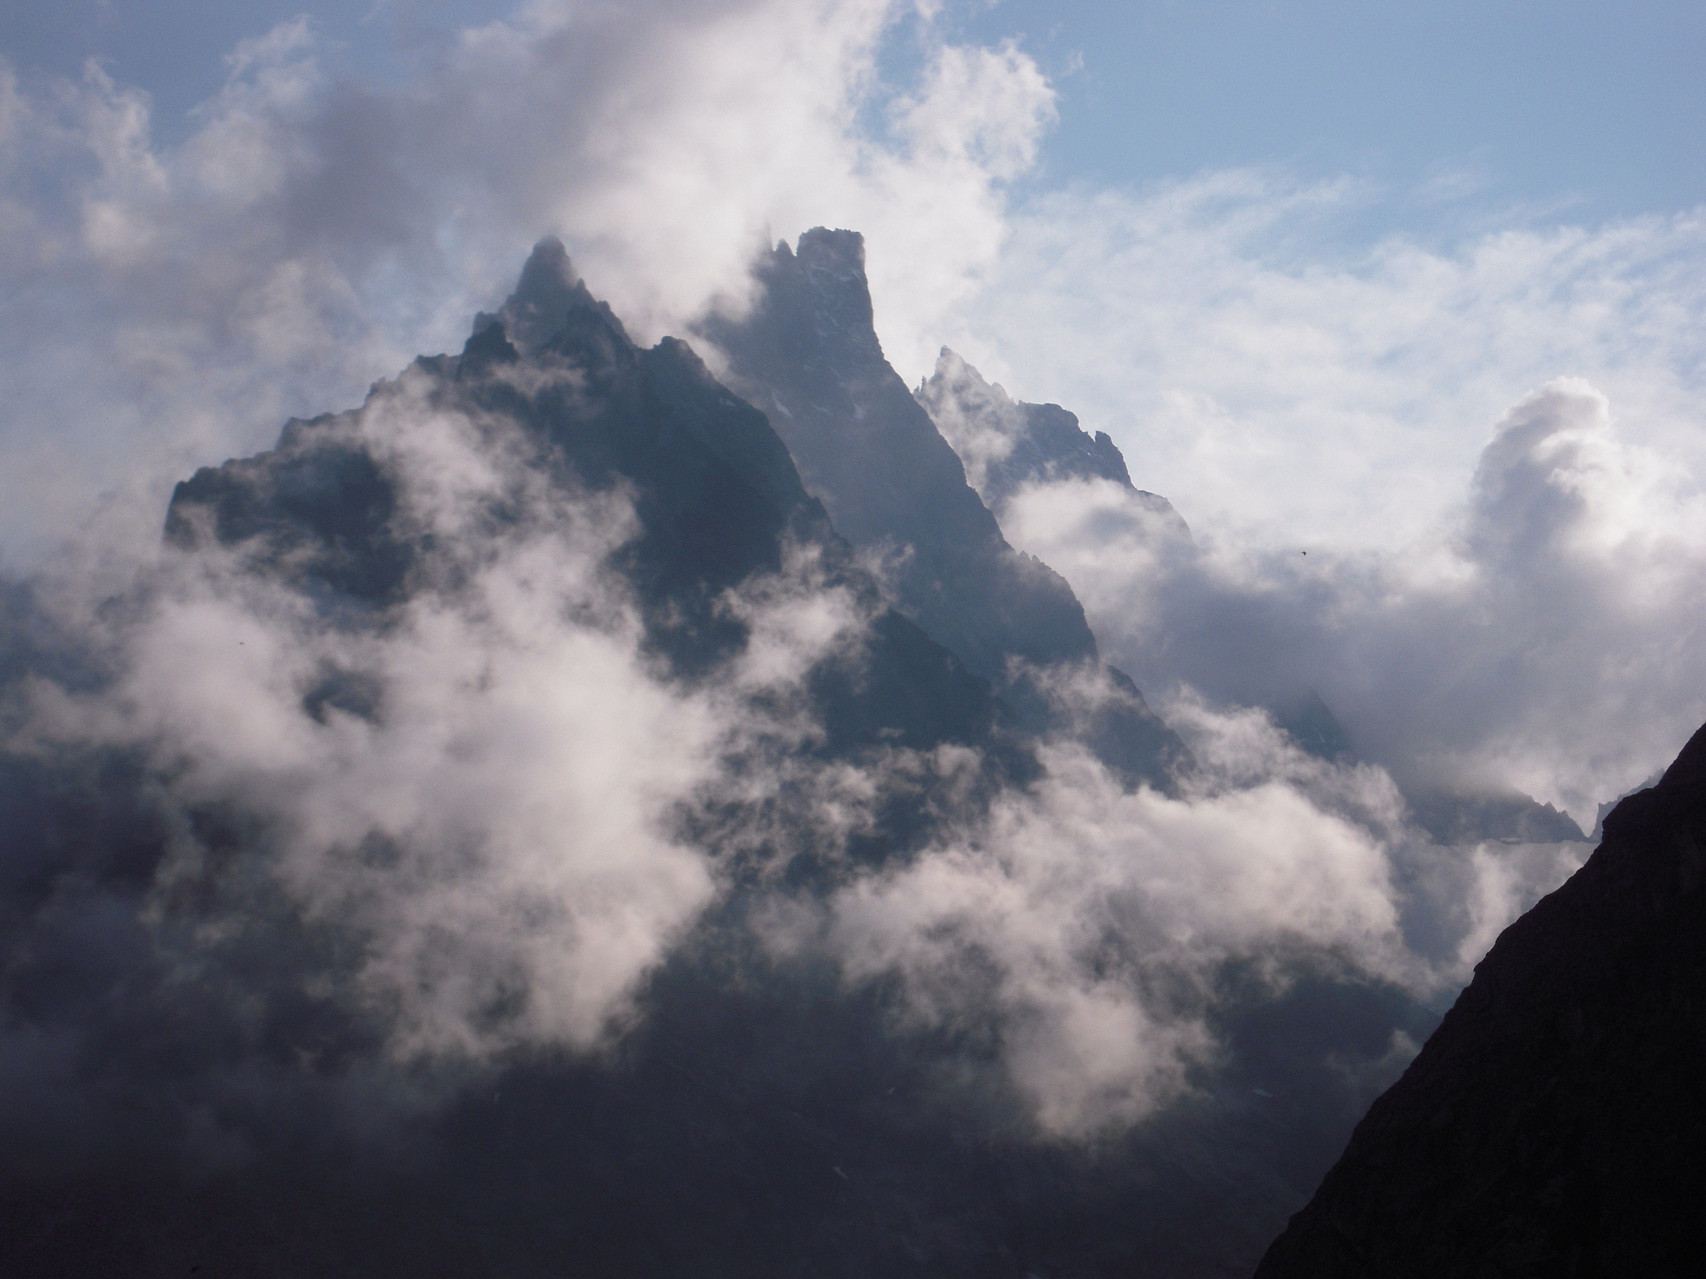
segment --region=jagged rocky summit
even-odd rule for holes
[[[1133,485],[1124,456],[1105,432],[1084,432],[1076,415],[1054,403],[1037,404],[1013,400],[1001,385],[990,383],[957,353],[943,347],[933,372],[914,393],[964,463],[968,480],[998,517],[1011,498],[1028,485],[1103,480],[1122,487],[1136,506],[1155,521],[1161,534],[1190,540],[1188,527],[1169,501]]]
[[[1477,967],[1474,978],[1400,1080],[1374,1104],[1316,1194],[1269,1248],[1257,1279],[1398,1279],[1462,1275],[1584,1279],[1685,1274],[1706,1251],[1706,1091],[1706,732],[1702,728],[1656,785],[1623,799],[1604,821],[1604,841],[1578,873],[1509,927]]]
[[[905,862],[955,813],[1036,780],[1041,736],[1075,731],[1132,781],[1163,778],[1176,743],[1116,672],[1103,669],[1079,606],[1061,579],[1010,548],[955,457],[876,345],[856,236],[819,230],[769,261],[755,314],[716,330],[737,386],[724,384],[679,340],[641,349],[577,278],[560,244],[540,244],[507,304],[479,320],[460,354],[422,357],[353,410],[288,424],[274,450],[199,471],[173,493],[165,533],[183,563],[209,565],[313,633],[338,660],[293,710],[359,735],[384,723],[392,690],[355,663],[421,600],[453,604],[492,548],[619,492],[631,509],[608,565],[636,606],[646,666],[672,687],[712,684],[751,636],[729,595],[806,555],[818,586],[846,593],[870,620],[860,647],[821,655],[802,679],[809,717],[825,731],[799,743],[831,771],[911,751],[981,760],[967,793],[935,794],[902,778],[839,859],[803,853],[779,868],[723,830],[801,832],[788,787],[767,776],[744,826],[725,801],[681,816],[729,886],[645,977],[627,1033],[607,1053],[519,1052],[447,1079],[397,1063],[346,991],[363,960],[363,934],[301,912],[271,884],[274,825],[230,798],[158,802],[175,778],[122,748],[69,764],[1,753],[0,1028],[27,1051],[12,1058],[0,1121],[0,1274],[14,1276],[181,1275],[744,1275],[1012,1279],[1131,1274],[1187,1279],[1239,1276],[1318,1176],[1368,1094],[1355,1069],[1382,1060],[1392,1027],[1429,1016],[1378,983],[1307,977],[1282,995],[1233,983],[1214,1025],[1228,1047],[1212,1084],[1139,1128],[1084,1145],[1036,1139],[992,1079],[999,1029],[976,1023],[914,1033],[884,982],[850,986],[826,960],[778,961],[742,921],[755,880],[807,899],[844,874]],[[447,530],[416,518],[398,432],[431,432],[438,414],[483,432],[459,461],[495,477]],[[1071,676],[1113,687],[1102,723],[1070,723],[1048,702],[1048,680]],[[381,871],[397,851],[378,840],[342,852]],[[498,1025],[524,994],[501,984],[482,1017]],[[891,555],[892,577],[879,583],[865,567],[872,552]],[[427,467],[452,488],[472,477]]]
[[[712,318],[704,334],[723,353],[731,386],[765,411],[798,465],[806,488],[822,500],[836,529],[856,546],[887,557],[896,606],[990,683],[1033,732],[1081,732],[1102,759],[1128,779],[1166,786],[1185,753],[1182,743],[1150,709],[1128,675],[1100,662],[1095,638],[1069,585],[1045,563],[1009,546],[991,509],[969,483],[960,457],[884,356],[875,331],[861,235],[818,227],[801,235],[796,251],[781,243],[757,265],[757,301],[741,318]],[[1053,688],[1062,674],[1100,686],[1101,707],[1086,727],[1081,714],[1063,715]]]
[[[556,239],[535,248],[510,299],[497,315],[481,314],[460,356],[422,357],[395,381],[378,383],[364,408],[287,425],[274,451],[201,470],[174,490],[166,522],[167,540],[184,550],[215,544],[242,548],[250,560],[311,594],[346,602],[343,617],[371,615],[445,579],[443,540],[399,518],[398,478],[370,424],[394,400],[413,396],[428,407],[517,426],[530,468],[566,494],[621,487],[633,496],[636,531],[615,558],[642,605],[649,645],[685,675],[710,669],[745,642],[746,627],[722,605],[725,592],[757,574],[780,570],[789,543],[816,547],[831,583],[851,586],[877,611],[871,644],[859,654],[859,670],[824,668],[814,682],[831,749],[893,741],[922,746],[948,741],[993,745],[996,709],[987,685],[903,616],[876,603],[877,589],[801,482],[788,451],[762,415],[715,380],[686,342],[667,337],[649,350],[635,346],[608,305],[591,297]],[[498,526],[525,518],[520,506],[499,497],[488,516]]]

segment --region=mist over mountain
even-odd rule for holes
[[[1359,759],[1378,764],[1401,783],[1416,820],[1441,844],[1462,844],[1487,839],[1542,843],[1583,839],[1582,829],[1565,813],[1511,785],[1498,768],[1468,769],[1436,734],[1464,731],[1461,715],[1441,716],[1440,704],[1454,701],[1463,671],[1409,650],[1407,633],[1471,625],[1469,613],[1512,608],[1511,592],[1489,599],[1482,583],[1409,583],[1410,564],[1353,564],[1334,554],[1301,550],[1230,562],[1214,545],[1200,546],[1169,501],[1133,486],[1123,458],[1105,435],[1091,436],[1060,406],[1018,403],[946,349],[918,394],[1007,529],[1066,568],[1090,601],[1089,612],[1114,653],[1163,694],[1182,688],[1225,704],[1261,707],[1301,745],[1328,758]],[[1545,420],[1540,439],[1561,428],[1549,415],[1576,407],[1560,387],[1535,401]],[[1541,483],[1560,496],[1561,515],[1578,503],[1566,477],[1549,468]],[[1427,693],[1432,704],[1412,721],[1391,722],[1391,708]],[[1497,528],[1519,513],[1501,500],[1478,512],[1483,526]],[[1399,666],[1388,646],[1398,646],[1410,660]]]
[[[1012,497],[1028,485],[1106,481],[1121,489],[1158,526],[1153,536],[1189,538],[1189,529],[1164,497],[1134,488],[1124,456],[1105,432],[1086,433],[1075,415],[1058,405],[1014,402],[1000,385],[991,385],[960,356],[943,347],[931,376],[914,393],[962,462],[967,478],[993,513],[999,517]]]
[[[1387,1260],[1671,1270],[1612,1219],[1692,1248],[1657,1212],[1685,1189],[1691,1043],[1686,796],[1635,801],[1583,884],[1523,916],[1584,862],[1600,818],[1657,774],[1706,716],[1706,227],[1688,158],[1699,22],[1672,4],[1562,15],[1272,5],[1230,24],[1212,8],[895,0],[389,0],[377,5],[22,0],[0,11],[0,1102],[0,1274],[1242,1276],[1331,1175],[1291,1238],[1325,1266],[1346,1238]],[[1402,1084],[1347,1153],[1356,1122],[1427,1040],[1423,1094]],[[1429,1037],[1501,934],[1495,976]]]
[[[984,1275],[1244,1275],[1327,1168],[1369,1100],[1397,1074],[1499,928],[1581,861],[1579,836],[1467,809],[1446,836],[1321,701],[1301,720],[1266,702],[1167,690],[1164,720],[1099,646],[1071,584],[1004,536],[1037,493],[1107,493],[1110,546],[1188,558],[1196,541],[1166,500],[1134,488],[1121,453],[1056,406],[1018,405],[947,353],[916,398],[882,356],[856,233],[818,229],[760,259],[749,304],[709,316],[694,340],[638,345],[551,239],[538,244],[504,306],[477,317],[459,354],[420,357],[350,410],[288,422],[272,450],[198,470],[175,487],[156,553],[129,572],[43,571],[5,594],[0,819],[7,843],[0,992],[0,1265],[9,1274],[240,1273]]]
[[[715,317],[703,328],[727,362],[727,376],[753,403],[765,406],[813,493],[824,502],[838,531],[879,559],[898,606],[987,680],[1034,730],[1084,725],[1100,758],[1127,778],[1167,787],[1184,745],[1153,713],[1127,675],[1099,663],[1097,643],[1069,586],[1046,563],[1010,548],[990,510],[967,482],[960,460],[881,353],[865,271],[863,241],[856,232],[815,229],[801,236],[797,251],[782,243],[757,266],[755,299],[740,320]],[[1079,706],[1063,712],[1062,698],[1098,704],[1092,723]]]

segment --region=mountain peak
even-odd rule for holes
[[[860,232],[843,229],[831,229],[819,226],[806,231],[800,236],[797,256],[808,269],[829,271],[847,280],[865,284],[865,256],[863,236]]]
[[[537,242],[523,267],[514,289],[496,315],[483,312],[477,316],[472,329],[477,337],[495,324],[501,324],[505,335],[520,352],[530,355],[546,347],[569,327],[571,316],[585,311],[600,314],[607,327],[625,333],[609,307],[594,298],[575,269],[562,240],[549,235]]]
[[[988,506],[999,515],[1008,498],[1025,485],[1073,480],[1108,480],[1127,490],[1183,530],[1183,524],[1163,498],[1134,489],[1122,452],[1105,432],[1084,432],[1076,415],[1053,403],[1037,404],[1014,400],[999,383],[988,382],[974,367],[950,349],[943,346],[931,377],[914,393],[963,462],[968,478]]]

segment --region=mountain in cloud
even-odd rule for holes
[[[1706,973],[1706,731],[1699,731],[1655,786],[1624,799],[1604,822],[1604,841],[1581,870],[1507,929],[1476,969],[1475,977],[1399,1081],[1374,1104],[1315,1196],[1267,1251],[1257,1278],[1473,1274],[1586,1276],[1684,1273],[1706,1242],[1699,1206],[1705,1186],[1698,1155],[1706,1114],[1698,1081],[1706,1030],[1701,993]]]
[[[717,333],[746,401],[677,340],[639,348],[552,241],[537,247],[513,296],[453,354],[420,358],[350,411],[288,423],[273,450],[197,471],[172,494],[161,555],[121,589],[83,599],[48,581],[4,596],[0,1019],[0,1269],[11,1275],[239,1273],[992,1276],[1245,1274],[1436,1014],[1425,934],[1447,957],[1481,916],[1476,863],[1420,842],[1379,770],[1307,754],[1260,717],[1187,707],[1188,755],[1098,651],[1065,582],[1007,545],[948,444],[880,356],[853,236],[817,231],[764,267],[759,309]]]
[[[686,344],[670,338],[647,350],[635,346],[608,306],[594,299],[572,270],[562,245],[551,239],[535,248],[510,299],[496,316],[481,314],[460,357],[421,358],[395,382],[380,384],[364,409],[287,425],[275,451],[201,471],[175,489],[166,522],[167,541],[190,552],[206,542],[240,549],[246,559],[320,599],[345,602],[344,616],[357,617],[444,582],[442,537],[401,513],[398,486],[367,423],[392,404],[482,423],[487,445],[565,494],[619,489],[632,499],[633,535],[615,551],[615,566],[641,605],[646,645],[685,672],[711,668],[747,641],[749,627],[727,607],[726,593],[756,574],[778,573],[789,553],[815,557],[826,585],[846,586],[872,614],[872,640],[857,654],[859,687],[819,701],[834,743],[897,741],[913,744],[990,740],[994,709],[987,687],[909,622],[878,604],[873,584],[801,483],[788,452],[763,417],[716,382]],[[491,493],[479,518],[483,532],[519,529],[540,516],[522,491]],[[826,692],[833,677],[818,672]]]
[[[1132,505],[1154,521],[1160,536],[1189,539],[1189,529],[1166,498],[1134,487],[1123,455],[1106,432],[1086,433],[1075,415],[1055,404],[1035,404],[1013,400],[999,384],[991,384],[960,356],[944,347],[930,378],[922,382],[915,395],[964,463],[969,480],[998,518],[1012,496],[1027,485],[1100,480],[1116,485],[1129,495]]]
[[[876,336],[862,240],[856,232],[818,228],[801,235],[797,250],[781,243],[756,266],[757,294],[750,311],[738,318],[714,317],[703,329],[725,358],[729,383],[764,411],[796,460],[807,488],[824,503],[836,528],[856,546],[882,558],[897,607],[992,684],[1034,730],[1070,731],[1083,713],[1061,713],[1063,684],[1099,705],[1085,730],[1103,758],[1129,779],[1166,787],[1185,751],[1125,674],[1100,662],[1095,638],[1069,585],[1045,563],[1008,545],[993,514],[968,482],[959,457],[886,359]]]
[[[1201,656],[1221,643],[1237,644],[1272,624],[1274,583],[1258,584],[1253,598],[1233,599],[1170,501],[1133,485],[1124,457],[1106,434],[1083,432],[1075,415],[1057,405],[1017,402],[954,352],[944,349],[930,378],[921,383],[916,396],[963,461],[967,476],[1005,527],[1018,538],[1066,549],[1072,556],[1101,561],[1082,576],[1093,581],[1092,608],[1100,633],[1120,641],[1133,613],[1143,614],[1142,592],[1159,592],[1157,613],[1174,609],[1190,618],[1169,618],[1170,625],[1125,643],[1164,685],[1202,679]],[[1253,644],[1225,657],[1212,672],[1219,697],[1261,707],[1300,747],[1324,759],[1347,761],[1366,758],[1315,686],[1290,666],[1283,646]],[[1412,818],[1441,844],[1469,845],[1485,839],[1537,844],[1582,840],[1582,832],[1568,816],[1515,790],[1413,781],[1404,789]],[[1107,591],[1099,580],[1111,562],[1119,590]],[[1198,664],[1168,668],[1170,654]]]

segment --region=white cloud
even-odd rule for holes
[[[1044,752],[1046,775],[1026,791],[1004,792],[985,815],[946,834],[914,860],[853,879],[817,913],[801,905],[770,936],[784,952],[820,948],[836,958],[851,983],[897,977],[905,996],[905,1022],[984,1041],[1040,1133],[1074,1140],[1131,1124],[1178,1098],[1222,1058],[1211,1022],[1228,966],[1252,964],[1276,993],[1310,970],[1388,981],[1424,998],[1462,982],[1496,932],[1579,864],[1580,846],[1439,848],[1406,823],[1398,789],[1377,766],[1331,764],[1302,752],[1261,712],[1218,713],[1196,699],[1165,708],[1194,751],[1196,765],[1179,795],[1125,789],[1081,748],[1060,744]]]
[[[1706,577],[1706,503],[1691,477],[1654,450],[1625,440],[1604,397],[1583,382],[1563,379],[1525,398],[1498,422],[1460,506],[1435,532],[1391,553],[1253,549],[1198,523],[1196,546],[1171,537],[1137,501],[1110,483],[1036,485],[1015,495],[1002,514],[1013,541],[1057,567],[1074,585],[1108,654],[1154,693],[1189,686],[1228,703],[1280,705],[1319,692],[1364,755],[1392,770],[1408,786],[1486,793],[1521,791],[1566,809],[1590,831],[1598,805],[1638,785],[1667,762],[1706,713],[1706,649],[1694,618]]]
[[[0,391],[8,401],[0,552],[27,564],[85,522],[103,491],[135,497],[117,515],[132,541],[156,518],[171,478],[265,443],[283,418],[342,406],[414,353],[458,345],[469,313],[494,301],[527,243],[559,232],[593,286],[645,338],[679,327],[714,296],[741,294],[748,262],[770,232],[792,235],[818,222],[864,230],[892,343],[920,347],[940,310],[962,296],[1004,236],[1000,183],[1027,166],[1052,112],[1052,90],[1023,53],[946,45],[921,18],[925,63],[915,86],[887,85],[876,71],[879,42],[912,8],[898,0],[655,0],[634,4],[532,3],[507,20],[464,31],[414,79],[382,86],[335,78],[320,66],[313,28],[299,19],[237,47],[224,90],[198,110],[190,135],[172,147],[152,140],[147,99],[93,68],[81,83],[24,84],[0,66],[0,299],[10,343],[0,359]]]
[[[311,923],[354,939],[318,980],[377,1018],[396,1053],[478,1057],[525,1044],[592,1048],[623,1022],[636,988],[720,891],[713,848],[682,833],[681,812],[708,794],[733,801],[759,777],[769,783],[813,725],[800,720],[801,682],[820,658],[859,651],[867,613],[803,551],[727,598],[753,638],[722,679],[697,689],[670,680],[645,653],[637,610],[607,558],[638,531],[624,494],[564,491],[514,425],[448,408],[423,375],[412,372],[375,395],[361,415],[314,429],[366,449],[398,489],[397,528],[434,546],[407,601],[385,615],[349,614],[294,586],[253,546],[168,553],[105,630],[113,682],[99,692],[72,692],[38,678],[30,686],[34,712],[13,749],[117,745],[145,749],[183,833],[154,890],[165,920],[186,891],[221,903],[193,921],[212,946],[258,926],[274,893]],[[193,814],[213,806],[244,814],[250,834],[235,859],[195,834]],[[832,805],[839,785],[832,775],[815,788]]]
[[[1561,376],[1586,377],[1617,405],[1626,439],[1658,450],[1697,487],[1706,464],[1706,372],[1697,355],[1706,325],[1706,221],[1698,211],[1583,227],[1509,220],[1488,231],[1486,219],[1431,246],[1397,233],[1370,241],[1349,228],[1374,209],[1390,225],[1380,193],[1350,180],[1311,184],[1251,171],[1210,173],[1138,191],[1083,187],[1038,195],[1015,211],[999,259],[939,338],[1021,399],[1059,402],[1079,413],[1087,430],[1107,430],[1128,458],[1135,484],[1168,496],[1193,526],[1260,547],[1397,548],[1428,531],[1464,491],[1486,425],[1533,387]]]

